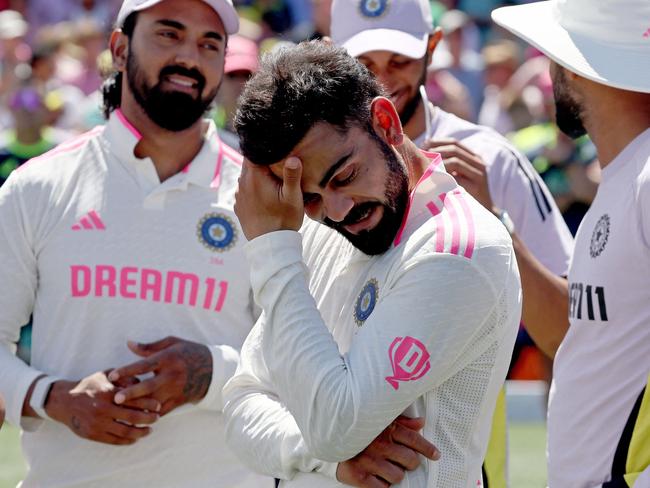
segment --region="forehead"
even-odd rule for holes
[[[200,0],[185,0],[181,1],[173,0],[165,0],[153,6],[140,12],[136,26],[141,23],[150,25],[162,20],[169,20],[177,22],[183,25],[186,29],[198,31],[203,33],[214,32],[221,34],[225,38],[225,29],[222,21],[217,12],[204,2]]]
[[[318,184],[328,168],[334,164],[343,156],[347,154],[357,145],[363,143],[365,131],[354,125],[347,130],[343,130],[331,124],[320,122],[313,126],[291,152],[288,156],[294,156],[300,159],[303,167],[302,178],[303,185]],[[271,169],[276,176],[282,177],[283,162],[271,165]]]

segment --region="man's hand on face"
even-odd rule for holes
[[[304,212],[303,198],[301,187],[302,163],[297,157],[290,157],[283,163],[283,176],[282,180],[275,176],[269,167],[256,165],[247,160],[244,161],[241,175],[239,179],[239,188],[236,195],[235,211],[247,239],[251,240],[264,234],[281,230],[299,230],[303,222]]]
[[[415,470],[420,464],[420,455],[432,460],[440,459],[440,454],[433,444],[426,440],[419,432],[424,426],[424,418],[409,418],[400,416],[385,429],[366,449],[353,458],[338,465],[336,475],[339,482],[361,488],[382,488],[401,482],[405,475],[406,471]]]
[[[153,399],[137,399],[117,406],[113,401],[115,392],[137,380],[114,384],[109,381],[105,372],[98,372],[77,382],[71,381],[56,381],[52,386],[45,405],[45,410],[49,417],[64,424],[80,437],[97,442],[116,445],[130,445],[150,433],[151,429],[147,426],[156,422],[159,417],[160,403]]]
[[[143,344],[128,342],[128,348],[143,359],[113,370],[107,377],[114,382],[153,372],[152,376],[117,392],[114,396],[115,404],[124,405],[139,399],[152,399],[161,404],[160,415],[164,415],[176,408],[187,403],[195,403],[201,400],[207,392],[212,378],[213,365],[211,352],[205,345],[173,337],[169,337],[153,343]]]
[[[460,185],[464,187],[471,195],[489,211],[493,211],[494,206],[489,190],[486,167],[481,157],[471,151],[457,141],[452,139],[445,139],[441,140],[428,140],[424,142],[422,149],[435,151],[441,154],[446,171],[454,177]]]

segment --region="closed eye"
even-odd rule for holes
[[[350,165],[337,175],[332,181],[335,186],[340,187],[345,186],[351,183],[356,177],[358,173],[356,166]]]

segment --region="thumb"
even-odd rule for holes
[[[283,169],[283,175],[282,194],[284,199],[290,202],[297,200],[302,202],[301,178],[302,172],[302,164],[299,158],[295,157],[289,157],[285,162]]]
[[[140,356],[147,357],[158,352],[167,348],[179,342],[179,339],[175,337],[170,336],[156,342],[146,343],[140,343],[132,341],[128,341],[127,344],[130,350],[136,354]]]
[[[424,427],[425,423],[425,419],[421,417],[411,418],[404,416],[400,416],[394,421],[397,423],[411,430],[418,431]]]

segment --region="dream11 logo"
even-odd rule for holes
[[[399,387],[399,382],[414,381],[424,376],[430,370],[430,355],[423,343],[412,337],[409,336],[405,337],[397,337],[390,346],[389,351],[389,356],[393,372],[393,375],[385,378],[388,383],[397,391]]]

